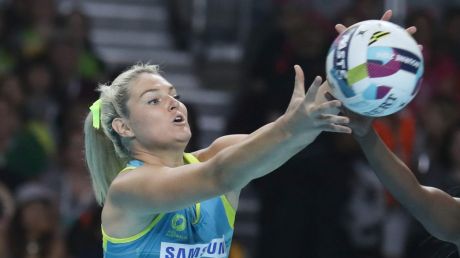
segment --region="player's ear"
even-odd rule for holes
[[[112,122],[112,127],[120,136],[125,137],[134,137],[134,133],[129,125],[128,121],[124,118],[123,118],[117,117],[119,118],[115,118]]]

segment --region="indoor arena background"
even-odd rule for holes
[[[94,90],[97,84],[111,81],[120,71],[137,62],[159,64],[167,79],[175,85],[189,110],[193,136],[188,150],[194,150],[206,146],[215,138],[226,133],[249,133],[283,113],[292,91],[294,78],[293,64],[299,64],[304,68],[307,85],[317,75],[324,76],[325,58],[329,46],[336,35],[334,23],[349,25],[365,19],[379,19],[385,9],[393,9],[393,21],[403,26],[416,25],[418,30],[414,37],[422,45],[426,68],[422,88],[415,100],[400,113],[376,120],[375,125],[388,146],[415,171],[417,178],[424,184],[438,187],[455,196],[460,193],[460,156],[452,152],[460,143],[452,141],[453,133],[460,131],[460,1],[411,0],[407,1],[351,0],[344,1],[322,0],[9,0],[1,0],[0,8],[0,258],[84,258],[103,257],[100,227],[100,207],[96,206],[83,156],[82,123],[90,104],[98,98]],[[297,155],[274,173],[253,182],[243,190],[236,219],[236,225],[231,258],[415,258],[458,257],[455,247],[432,237],[386,192],[368,166],[353,139],[348,136],[323,133],[311,146]]]

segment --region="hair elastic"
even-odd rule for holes
[[[92,122],[93,126],[95,129],[99,129],[100,128],[101,118],[100,113],[101,115],[101,99],[99,99],[93,103],[90,107],[90,108],[92,115]]]

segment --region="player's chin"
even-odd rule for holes
[[[184,140],[189,141],[192,136],[192,131],[191,133],[190,127],[186,126],[187,127],[184,127],[178,135],[179,138]]]

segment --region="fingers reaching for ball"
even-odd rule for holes
[[[342,24],[336,24],[335,27],[336,31],[340,34],[348,28]]]
[[[407,28],[406,27],[406,31],[410,34],[411,34],[411,35],[416,33],[417,29],[415,26],[411,26]]]
[[[393,14],[392,10],[389,10],[385,11],[380,20],[385,21],[390,21],[391,18]],[[345,31],[347,28],[345,25],[341,24],[336,24],[335,27],[335,29],[339,34]],[[411,26],[405,29],[409,34],[414,35],[412,34],[416,33],[417,29],[415,26]],[[420,44],[420,49],[422,49],[422,47]]]
[[[391,9],[387,10],[386,10],[382,16],[380,20],[387,21],[389,21],[391,19],[392,15],[393,14]]]

